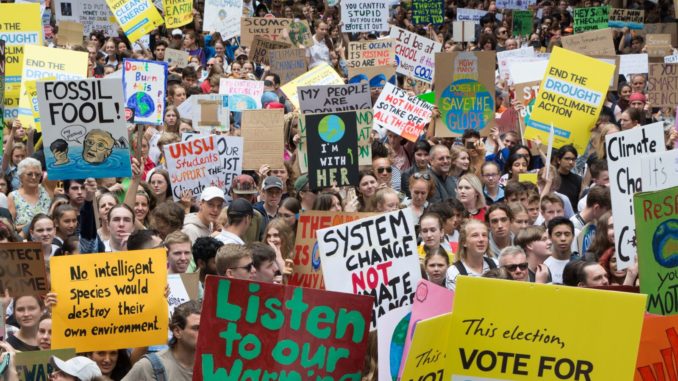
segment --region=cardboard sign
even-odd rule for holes
[[[326,288],[330,290],[361,295],[372,295],[376,297],[374,301],[371,329],[376,329],[377,320],[400,307],[411,305],[414,297],[414,288],[421,277],[416,244],[416,234],[414,230],[414,216],[409,208],[396,211],[316,231]]]
[[[566,49],[585,55],[594,56],[596,55],[611,56],[616,54],[616,52],[613,40],[613,30],[608,28],[606,29],[589,31],[573,35],[561,37],[562,46]]]
[[[624,75],[628,78],[633,74],[647,74],[649,71],[648,56],[645,52],[641,54],[624,54],[620,55],[619,73]]]
[[[648,125],[631,129],[606,136],[606,152],[610,179],[617,179],[609,184],[612,208],[612,212],[614,216],[615,252],[618,269],[624,269],[634,264],[637,248],[637,238],[632,205],[634,193],[651,190],[647,188],[642,180],[642,168],[638,158],[646,155],[665,151],[664,135],[662,121]]]
[[[456,21],[470,21],[475,24],[479,24],[479,20],[488,12],[484,10],[473,9],[467,8],[458,8],[457,10]]]
[[[50,362],[51,357],[54,356],[64,361],[68,360],[76,356],[74,348],[68,349],[60,349],[33,351],[17,352],[14,359],[17,373],[20,381],[35,381],[48,380],[51,373],[57,370],[53,368]]]
[[[152,4],[150,0],[106,0],[110,8],[118,23],[125,33],[131,43],[135,42],[159,26],[163,24],[163,19],[156,7]]]
[[[384,128],[412,142],[416,142],[426,126],[431,120],[434,105],[424,101],[414,96],[409,96],[407,92],[399,88],[388,83],[380,94],[374,106],[374,123],[375,127]]]
[[[293,257],[294,265],[294,270],[288,281],[289,285],[309,288],[324,289],[325,287],[320,264],[320,255],[317,244],[316,231],[319,229],[335,226],[372,215],[369,213],[361,213],[339,212],[315,211],[308,210],[300,212],[295,239],[295,248]]]
[[[453,38],[452,38],[454,42],[471,42],[476,40],[476,24],[470,21],[454,21],[452,26],[453,32]]]
[[[191,107],[189,115],[194,127],[199,129],[207,127],[210,128],[215,128],[221,131],[230,131],[230,117],[229,98],[227,95],[211,94],[203,94],[201,95],[195,95],[191,96],[190,101]]]
[[[167,280],[167,269],[166,252],[163,248],[128,252],[105,253],[70,256],[60,256],[51,258],[52,291],[62,296],[52,310],[53,329],[52,348],[75,348],[77,352],[104,350],[163,344],[167,342],[168,322],[168,309],[167,300],[163,297]]]
[[[678,353],[678,315],[668,316],[656,316],[647,314],[644,318],[642,331],[636,364],[636,370],[634,381],[655,381],[659,379],[657,375],[668,376],[667,380],[678,379],[678,371],[675,366],[676,362],[676,353]]]
[[[441,137],[449,137],[460,136],[468,129],[473,129],[480,132],[491,129],[495,123],[494,81],[495,77],[495,52],[453,52],[449,53],[437,53],[436,58],[436,65],[435,88],[437,103],[441,115],[436,127],[435,135]]]
[[[639,276],[644,277],[641,286],[641,293],[648,295],[647,312],[664,315],[673,315],[678,313],[678,306],[675,302],[676,294],[675,270],[678,265],[678,251],[675,246],[678,241],[677,223],[678,207],[678,186],[656,191],[636,193],[633,198],[637,243]]]
[[[320,85],[343,85],[344,81],[334,69],[326,63],[322,63],[291,81],[280,87],[283,92],[298,111],[300,108],[298,94],[298,87]]]
[[[313,378],[354,380],[360,378],[367,344],[371,298],[303,288],[208,276],[206,280],[205,296],[202,309],[193,376],[195,380],[223,380],[230,379],[243,380],[249,378],[262,379],[274,374],[285,374],[286,378],[301,380],[312,374]]]
[[[600,6],[598,7],[575,8],[573,11],[574,25],[574,32],[575,34],[593,30],[596,30],[608,28],[609,12],[609,6]]]
[[[369,33],[376,32],[389,31],[389,26],[388,22],[389,16],[388,4],[386,0],[373,0],[368,2],[361,0],[345,0],[341,2],[341,7],[342,33],[355,33],[364,32]]]
[[[78,45],[82,45],[83,41],[84,29],[84,25],[78,22],[66,21],[60,21],[58,25],[59,29],[58,34],[58,44],[62,46],[72,45],[74,46]]]
[[[21,92],[21,85],[24,49],[26,45],[43,45],[43,29],[40,16],[40,4],[34,3],[29,4],[2,4],[2,12],[0,12],[0,25],[9,25],[0,30],[0,40],[5,41],[5,63],[3,114],[4,119],[17,118],[19,114],[19,100]]]
[[[678,24],[671,22],[669,23],[646,23],[643,30],[637,31],[636,33],[644,37],[648,34],[671,34],[671,46],[678,46]]]
[[[83,36],[87,36],[93,31],[102,31],[105,36],[114,37],[118,37],[118,25],[105,0],[92,0],[85,2],[73,0],[56,0],[54,9],[55,11],[55,16],[59,26],[59,34],[61,34],[62,21],[77,22],[83,24]]]
[[[678,63],[678,55],[671,55],[673,56],[668,56],[664,57],[664,63],[667,64],[674,64]]]
[[[395,40],[389,38],[377,40],[349,42],[349,55],[346,63],[349,69],[353,68],[370,66],[371,67],[377,66],[392,65],[395,60]]]
[[[447,356],[439,366],[446,366],[441,379],[465,380],[470,379],[552,380],[571,379],[630,380],[633,376],[641,330],[645,295],[617,292],[605,292],[574,287],[566,287],[470,277],[460,277],[455,295],[454,312],[451,316],[449,336],[436,336],[441,340],[448,338]],[[576,320],[583,308],[605,324],[571,326],[563,322]],[[511,298],[520,294],[524,303],[517,307]],[[507,359],[503,366],[501,358]],[[599,340],[589,340],[595,336]],[[623,329],[624,335],[618,334]]]
[[[0,288],[3,290],[8,289],[11,296],[30,295],[45,295],[48,291],[48,282],[46,273],[45,260],[42,249],[42,245],[38,242],[34,243],[0,243]]]
[[[255,36],[256,35],[271,41],[285,41],[290,42],[295,46],[303,45],[307,47],[312,46],[312,39],[310,29],[307,22],[295,21],[294,19],[278,18],[241,17],[241,28],[240,37],[241,46],[251,47]],[[287,32],[289,39],[285,37],[285,32]]]
[[[124,70],[122,75],[124,92],[126,101],[126,106],[135,112],[135,124],[163,125],[166,102],[166,83],[168,64],[164,62],[129,59],[123,59]]]
[[[355,110],[361,110],[371,108],[371,97],[369,84],[364,83],[359,84],[339,85],[306,86],[298,88],[298,94],[300,106],[300,112],[303,114],[316,113],[328,113]]]
[[[678,103],[678,65],[670,64],[649,64],[649,72],[647,89],[648,101],[653,107],[675,107]]]
[[[205,0],[204,15],[204,21],[203,30],[213,32],[219,32],[224,41],[239,35],[241,31],[240,21],[243,14],[243,4],[242,0]]]
[[[167,62],[169,66],[175,66],[181,68],[186,67],[189,62],[189,53],[186,51],[168,48],[165,48],[165,57],[164,62]]]
[[[190,300],[198,300],[200,296],[199,294],[200,288],[200,273],[194,273],[168,274],[167,282],[169,291],[168,302],[168,315],[170,319],[176,307]]]
[[[608,26],[612,28],[622,28],[627,27],[634,30],[642,30],[644,26],[644,10],[634,9],[614,8],[610,8]]]
[[[193,21],[193,0],[162,0],[165,19],[166,28],[177,28],[185,25]]]
[[[369,84],[371,89],[381,89],[388,83],[395,85],[396,83],[396,68],[392,65],[385,65],[383,66],[376,66],[372,67],[368,66],[356,67],[347,69],[349,73],[348,84]]]
[[[527,60],[527,58],[531,58],[535,56],[535,52],[532,46],[509,50],[505,50],[497,53],[497,59],[500,76],[501,79],[505,80],[509,80],[509,62],[513,62],[513,58],[517,62],[525,63]]]
[[[646,39],[645,48],[648,56],[653,57],[663,57],[668,54],[672,54],[671,38],[671,34],[647,34]]]
[[[594,125],[602,108],[610,81],[614,71],[614,66],[589,57],[560,48],[554,48],[531,116],[530,122],[525,132],[525,137],[529,139],[537,137],[546,142],[552,124],[555,130],[554,148],[559,148],[564,145],[572,143],[578,152],[584,152],[589,141],[591,127]]]
[[[514,36],[528,36],[532,33],[534,29],[533,20],[533,15],[531,11],[515,10],[517,11],[513,11],[513,20],[512,31]]]
[[[427,24],[439,25],[443,23],[445,14],[445,5],[443,0],[414,0],[412,3],[412,22],[416,25],[429,25]]]
[[[502,9],[523,10],[527,10],[530,6],[534,6],[536,4],[536,0],[526,0],[528,1],[520,0],[498,0],[496,4],[497,9]]]
[[[395,50],[397,66],[396,72],[425,82],[431,84],[434,76],[435,63],[434,54],[440,52],[442,48],[442,44],[403,29],[392,26],[389,37],[395,39]]]
[[[261,98],[264,92],[264,81],[243,80],[227,78],[221,78],[220,81],[219,94],[228,95],[229,106],[231,111],[240,112],[247,110],[259,109],[262,107]]]
[[[55,180],[79,178],[131,177],[130,147],[124,114],[125,105],[122,94],[122,84],[116,79],[88,79],[69,81],[50,81],[37,83],[38,103],[42,118],[44,146],[50,148],[45,150],[45,159],[49,178]]]
[[[280,109],[272,109],[268,110],[247,110],[242,113],[241,135],[244,140],[244,151],[245,155],[244,160],[243,169],[250,170],[258,170],[261,166],[265,164],[269,165],[271,169],[283,168],[284,140],[284,119],[283,121],[284,110]]]
[[[215,186],[225,191],[229,190],[234,178],[242,173],[243,153],[243,138],[239,137],[220,135],[210,135],[198,138],[163,146],[166,160],[166,166],[169,173],[172,193],[176,201],[181,200],[182,193],[189,189],[194,197],[198,197],[206,186]]]
[[[250,57],[253,62],[261,64],[268,65],[269,63],[269,57],[268,52],[272,50],[280,49],[284,49],[291,48],[291,45],[289,43],[282,41],[273,41],[265,39],[259,36],[255,36],[252,45],[250,49]]]
[[[278,74],[281,79],[281,85],[284,85],[307,72],[307,66],[305,53],[306,49],[300,48],[294,48],[292,49],[285,49],[268,51],[271,72]]]
[[[327,114],[312,114],[304,115],[306,130],[309,186],[313,190],[320,190],[334,186],[342,186],[357,185],[359,181],[358,152],[358,145],[357,116],[355,111]]]

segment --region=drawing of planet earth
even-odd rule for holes
[[[135,92],[127,101],[127,107],[134,110],[136,117],[147,117],[151,115],[155,110],[154,102],[152,97],[147,94],[143,92]]]
[[[228,96],[228,99],[230,110],[238,112],[246,110],[256,109],[258,107],[257,103],[254,98],[250,96],[241,94],[233,94]]]
[[[655,259],[662,267],[671,268],[678,266],[678,219],[670,219],[660,224],[655,231],[652,242],[652,247]]]
[[[404,349],[405,340],[406,340],[409,323],[411,317],[411,313],[404,316],[394,329],[390,345],[391,348],[389,361],[390,365],[390,371],[392,380],[396,380],[397,378]]]
[[[320,120],[319,127],[319,134],[322,140],[328,143],[335,143],[342,139],[345,133],[345,125],[343,120],[339,117],[335,115],[329,115],[324,117]]]

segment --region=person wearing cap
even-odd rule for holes
[[[250,175],[243,174],[236,177],[233,181],[230,191],[231,200],[244,199],[253,204],[257,202],[258,189],[254,180]],[[260,241],[265,227],[262,213],[254,209],[250,225],[242,238],[246,243]],[[227,219],[228,208],[222,212],[222,220]]]
[[[213,225],[219,216],[224,205],[225,197],[224,192],[217,187],[211,186],[206,188],[201,192],[199,211],[196,213],[191,213],[186,216],[184,220],[184,225],[182,231],[190,237],[192,244],[197,238],[210,236],[213,229]]]
[[[254,208],[260,212],[264,218],[264,226],[268,224],[268,222],[276,217],[281,200],[283,191],[283,184],[281,179],[276,176],[267,176],[262,185],[262,201],[255,204]]]
[[[97,377],[101,377],[102,373],[96,363],[92,360],[83,356],[77,356],[65,361],[62,360],[55,356],[51,356],[50,363],[54,370],[48,378],[52,381],[90,381]]]
[[[233,201],[229,207],[227,213],[228,220],[227,223],[222,230],[215,238],[225,244],[233,243],[243,245],[245,244],[243,238],[251,223],[254,212],[254,210],[250,202],[242,198],[240,198]]]
[[[298,177],[294,184],[295,189],[297,193],[297,197],[301,205],[301,210],[312,210],[314,204],[317,197],[317,192],[311,191],[309,184],[308,176],[305,174]]]
[[[183,33],[181,29],[174,29],[171,33],[172,39],[169,44],[169,47],[173,49],[177,49],[178,50],[182,48],[183,42]]]

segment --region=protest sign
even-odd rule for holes
[[[668,54],[672,54],[671,38],[671,34],[647,34],[646,36],[645,49],[649,57],[663,57]]]
[[[386,31],[390,30],[388,22],[389,16],[389,12],[388,5],[386,0],[373,0],[369,1],[359,0],[342,0],[341,7],[342,33],[356,33],[365,32],[369,33]]]
[[[582,288],[555,286],[460,276],[455,294],[454,311],[449,322],[448,349],[444,363],[451,368],[451,374],[446,372],[440,379],[468,379],[555,380],[559,379],[584,380],[630,380],[634,373],[646,295],[618,292],[604,292]],[[583,309],[605,324],[574,326],[566,323],[580,316]],[[511,298],[520,294],[524,303],[517,307]]]
[[[604,62],[613,65],[615,69],[610,81],[609,86],[609,91],[617,91],[618,89],[619,70],[620,66],[620,56],[619,55],[615,56],[596,56],[592,57]]]
[[[574,26],[574,32],[575,34],[593,30],[596,30],[608,28],[609,12],[609,6],[599,6],[597,7],[592,7],[576,8],[573,10]]]
[[[313,44],[310,29],[306,21],[295,21],[294,19],[278,18],[241,17],[241,46],[251,47],[255,34],[268,40],[275,41],[280,41],[282,40],[290,42],[295,46],[303,45],[307,47]],[[284,36],[286,31],[289,38]]]
[[[396,68],[392,65],[384,65],[382,66],[366,66],[350,68],[348,70],[349,74],[348,81],[349,84],[369,84],[371,89],[382,89],[387,83],[396,84]]]
[[[613,30],[609,28],[606,29],[589,31],[573,35],[561,37],[561,40],[563,48],[582,54],[592,56],[596,55],[611,56],[616,54],[616,52],[613,40]]]
[[[349,68],[363,67],[368,66],[373,67],[377,66],[392,65],[395,60],[395,40],[388,38],[390,39],[384,39],[368,41],[361,41],[349,42],[348,57],[346,63]]]
[[[648,102],[654,107],[675,107],[678,103],[678,65],[657,63],[649,64],[649,74],[647,84],[647,88]]]
[[[528,10],[529,6],[533,6],[536,4],[536,0],[498,0],[496,4],[497,9],[501,9],[524,10]]]
[[[612,210],[614,216],[615,252],[618,269],[625,269],[633,264],[636,253],[637,238],[632,206],[633,196],[637,192],[653,190],[646,187],[642,180],[642,168],[638,158],[650,154],[665,151],[663,123],[659,122],[606,136],[606,154],[610,179],[615,179],[609,184]]]
[[[0,243],[0,289],[9,291],[11,296],[26,295],[45,295],[48,291],[48,282],[45,265],[45,259],[43,255],[42,246],[39,242],[30,242],[25,243]]]
[[[526,127],[529,122],[540,86],[540,81],[535,81],[531,82],[528,82],[515,85],[515,99],[520,105],[518,116],[521,139],[525,145],[524,132]]]
[[[105,0],[89,0],[86,2],[71,0],[56,0],[55,9],[55,16],[59,26],[59,35],[61,35],[62,21],[69,21],[81,23],[83,26],[83,35],[87,36],[94,31],[102,31],[105,36],[118,37],[118,25]]]
[[[229,190],[233,179],[242,173],[243,153],[243,138],[239,137],[220,135],[209,135],[199,137],[183,142],[179,142],[164,146],[166,164],[170,177],[170,182],[174,199],[179,201],[183,192],[188,189],[194,197],[198,197],[206,186],[215,186],[225,191]]]
[[[481,132],[487,131],[495,125],[494,77],[495,79],[495,52],[452,52],[450,53],[437,53],[436,58],[436,64],[435,87],[437,103],[441,115],[435,131],[436,136],[443,137],[461,136],[468,128]]]
[[[45,159],[49,178],[53,180],[80,178],[131,177],[129,142],[124,115],[124,103],[122,93],[122,84],[116,79],[88,79],[82,80],[37,82],[38,104],[41,111],[44,145],[50,149],[45,151]]]
[[[513,58],[517,62],[524,63],[528,60],[525,58],[531,58],[535,56],[534,46],[523,47],[523,48],[508,50],[501,51],[496,54],[500,78],[504,80],[508,80],[510,76],[509,75],[509,63]]]
[[[196,272],[194,273],[168,274],[167,282],[169,293],[167,298],[168,302],[168,315],[170,319],[176,307],[190,300],[198,300],[200,296],[199,294],[200,282],[199,278],[200,274]]]
[[[4,108],[5,82],[6,55],[6,45],[4,40],[0,40],[0,107]],[[2,122],[4,118],[4,114],[0,110],[0,122]],[[0,154],[2,154],[4,150],[0,149]]]
[[[644,10],[634,9],[615,8],[611,8],[609,14],[609,19],[608,26],[612,28],[622,28],[626,27],[635,30],[642,30],[644,25]]]
[[[281,85],[285,84],[307,72],[307,67],[305,53],[305,49],[301,48],[294,48],[292,49],[287,49],[273,50],[268,52],[271,71],[278,74],[281,80]]]
[[[452,40],[455,42],[470,42],[475,41],[476,37],[476,24],[470,21],[454,21],[452,24]]]
[[[167,62],[169,66],[175,66],[181,68],[186,67],[189,62],[189,53],[186,51],[168,48],[165,48],[165,57],[164,62]]]
[[[328,113],[355,110],[361,110],[371,108],[371,96],[369,84],[364,83],[359,84],[337,85],[305,86],[298,88],[298,95],[300,106],[300,111],[302,114],[311,113]]]
[[[533,15],[531,11],[515,10],[513,13],[513,21],[512,30],[514,36],[528,36],[532,33],[534,28],[533,23]]]
[[[165,19],[166,28],[177,28],[185,25],[193,21],[193,0],[162,0]]]
[[[678,370],[675,365],[678,352],[678,315],[666,316],[658,316],[646,314],[644,319],[638,352],[638,357],[636,363],[636,370],[634,381],[655,381],[663,379],[662,377],[668,376],[667,380],[673,380],[678,379]]]
[[[551,126],[555,129],[554,149],[570,143],[579,151],[584,152],[589,141],[591,127],[595,124],[602,107],[609,84],[614,71],[614,66],[603,62],[596,59],[556,47],[551,55],[530,120],[525,132],[525,137],[529,139],[537,137],[546,142]]]
[[[414,230],[414,219],[411,209],[403,209],[396,211],[316,231],[326,289],[348,293],[375,296],[371,327],[376,330],[377,320],[400,307],[411,305],[414,297],[414,287],[421,277],[416,245],[416,234]]]
[[[458,8],[457,10],[456,21],[470,21],[475,24],[479,24],[479,20],[488,12],[484,10],[473,9],[469,8]]]
[[[231,112],[232,111],[240,112],[246,110],[260,109],[262,107],[261,98],[264,92],[264,81],[243,80],[227,78],[221,78],[220,81],[219,94],[228,95],[228,101]]]
[[[370,133],[372,129],[373,115],[372,109],[356,110],[358,135],[359,165],[362,166],[371,165],[372,161],[371,150]],[[308,173],[308,164],[306,126],[304,122],[304,118],[299,118],[299,131],[301,138],[298,145],[299,159],[299,164],[301,173]]]
[[[284,138],[284,119],[283,121],[284,110],[280,109],[268,109],[266,110],[245,110],[242,115],[241,134],[244,140],[244,160],[243,169],[252,170],[258,170],[262,165],[267,164],[272,169],[276,169],[283,168]]]
[[[318,250],[316,232],[319,229],[335,226],[362,218],[370,216],[371,213],[334,212],[305,210],[301,212],[298,220],[295,238],[295,248],[293,258],[294,264],[293,266],[294,270],[287,283],[292,286],[299,286],[318,289],[324,289],[325,287],[320,264],[320,255]]]
[[[645,52],[641,54],[623,54],[619,56],[620,60],[619,66],[619,73],[625,75],[630,82],[630,76],[633,74],[647,74],[649,71],[648,56]]]
[[[123,59],[123,86],[126,102],[126,107],[134,111],[136,125],[137,124],[162,125],[166,103],[166,83],[168,64],[164,62],[129,59]]]
[[[664,57],[664,63],[667,64],[674,64],[678,63],[678,55],[671,55],[673,56],[668,56]]]
[[[193,126],[199,130],[206,127],[210,129],[215,128],[221,131],[230,131],[230,118],[229,97],[226,95],[212,94],[204,94],[191,96],[189,104],[191,104],[190,113],[186,114],[191,119]]]
[[[396,72],[415,79],[431,84],[434,76],[435,63],[434,54],[440,52],[442,48],[442,44],[419,35],[397,27],[392,26],[389,37],[395,39],[395,52],[397,67]]]
[[[311,70],[297,77],[280,88],[294,106],[298,111],[300,108],[298,97],[298,87],[320,85],[343,85],[344,81],[334,69],[326,63],[322,63]]]
[[[431,24],[435,25],[439,25],[443,23],[445,14],[445,5],[443,0],[413,0],[412,5],[412,22],[416,25],[427,25]]]
[[[336,379],[355,380],[360,378],[367,344],[371,298],[303,288],[208,276],[206,280],[205,296],[202,309],[193,376],[193,380],[260,379],[271,379],[280,374],[289,379]],[[223,332],[218,337],[214,336],[215,332]],[[263,308],[271,312],[265,314]]]
[[[60,256],[51,258],[52,291],[62,296],[52,310],[53,329],[52,348],[75,348],[77,352],[104,350],[163,344],[167,343],[168,321],[168,310],[167,299],[163,297],[167,280],[167,269],[166,252],[163,248],[137,251],[69,256]]]
[[[655,191],[636,193],[633,197],[638,257],[639,276],[644,280],[641,284],[641,293],[648,295],[647,312],[665,315],[673,315],[678,314],[678,293],[675,280],[675,272],[678,265],[678,252],[676,248],[678,240],[678,186]],[[618,224],[615,217],[614,225]],[[674,167],[676,162],[671,163]]]
[[[205,0],[204,25],[202,30],[213,32],[219,32],[223,40],[225,41],[238,35],[241,33],[240,25],[240,21],[243,14],[243,4],[242,0]]]
[[[636,34],[646,38],[647,34],[671,34],[671,46],[678,46],[678,24],[674,22],[669,23],[648,23],[644,24],[644,29],[635,31]]]
[[[58,44],[58,46],[77,45],[81,45],[83,42],[84,28],[83,24],[78,22],[68,21],[59,21]]]
[[[451,312],[433,317],[416,322],[416,330],[408,335],[412,340],[407,356],[402,362],[402,380],[450,380],[451,369],[451,364],[448,358],[448,340],[451,330]]]
[[[118,23],[125,33],[131,43],[134,43],[142,37],[148,34],[154,29],[163,24],[163,19],[156,7],[152,4],[150,0],[106,0],[110,8]]]
[[[19,381],[42,381],[49,380],[52,373],[56,371],[50,362],[51,357],[54,356],[64,361],[68,360],[76,356],[74,348],[68,349],[60,349],[33,351],[16,352],[14,360]]]
[[[384,128],[412,142],[416,142],[426,126],[431,120],[434,105],[420,99],[415,96],[411,96],[405,91],[397,87],[387,83],[376,102],[374,106],[374,122],[375,128]]]
[[[402,348],[403,340],[407,332],[407,328],[411,317],[410,313],[412,305],[406,305],[389,312],[378,320],[377,329],[378,369],[379,367],[378,378],[379,381],[390,381],[397,380],[401,363]]]
[[[272,50],[280,49],[284,49],[291,48],[291,45],[289,43],[282,41],[273,41],[265,39],[259,36],[255,36],[252,43],[249,56],[250,60],[256,63],[260,64],[269,65],[269,57],[268,52]]]
[[[3,4],[0,14],[0,40],[5,41],[5,60],[3,112],[4,119],[16,118],[19,114],[19,100],[21,92],[22,69],[24,61],[23,57],[25,46],[30,45],[43,45],[43,29],[40,19],[40,4]]]
[[[330,114],[310,114],[304,115],[305,120],[306,132],[309,186],[311,190],[318,191],[335,185],[340,186],[358,185],[359,178],[358,155],[358,145],[357,116],[355,111],[337,112]]]
[[[548,65],[548,58],[539,57],[534,57],[524,59],[529,62],[524,62],[509,60],[508,63],[510,78],[514,85],[531,82],[538,81],[540,82],[546,72],[546,68]]]

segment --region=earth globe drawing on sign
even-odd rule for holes
[[[678,266],[678,219],[672,219],[662,222],[656,229],[652,241],[652,246],[654,257],[658,264],[666,268],[673,268]]]
[[[127,101],[127,107],[135,111],[135,116],[140,117],[148,117],[154,112],[155,108],[153,98],[147,94],[143,92],[135,92]]]
[[[320,138],[324,141],[328,143],[335,143],[341,140],[345,133],[345,125],[343,120],[339,117],[335,115],[330,115],[323,117],[320,121],[318,129]]]

